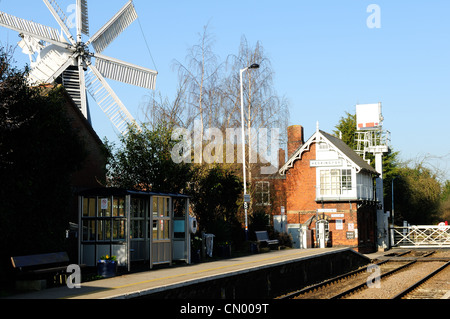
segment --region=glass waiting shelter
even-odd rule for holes
[[[125,266],[130,272],[132,262],[149,262],[150,268],[157,264],[171,263],[176,260],[183,260],[189,263],[190,257],[189,208],[189,197],[184,195],[133,191],[115,188],[98,188],[79,193],[79,263],[94,267],[101,256],[110,255],[117,256],[119,266]]]

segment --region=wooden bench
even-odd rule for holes
[[[255,231],[256,238],[258,243],[260,244],[262,243],[267,247],[271,248],[272,247],[276,247],[278,250],[279,241],[275,239],[274,240],[270,240],[267,231]]]
[[[53,280],[55,284],[59,276],[59,284],[64,284],[63,277],[67,275],[67,268],[69,264],[69,258],[66,252],[55,253],[34,255],[14,257],[11,257],[12,267],[18,270],[18,279],[16,287],[22,290],[36,290],[45,289],[49,280]]]

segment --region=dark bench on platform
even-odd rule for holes
[[[15,257],[11,257],[12,267],[18,270],[17,277],[20,280],[16,283],[20,283],[22,288],[37,290],[46,288],[48,282],[52,280],[51,284],[59,280],[59,284],[64,284],[62,275],[63,276],[67,275],[67,268],[69,265],[69,258],[67,252],[60,252],[56,253],[33,255]]]
[[[263,243],[265,247],[270,247],[268,248],[275,247],[278,249],[279,241],[275,239],[276,240],[270,240],[267,231],[255,231],[255,233],[257,241],[259,244]]]

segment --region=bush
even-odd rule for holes
[[[291,235],[292,234],[275,232],[275,238],[279,240],[279,245],[291,248],[293,247],[293,240]]]

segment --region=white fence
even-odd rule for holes
[[[407,227],[396,227],[390,228],[391,236],[391,243],[393,247],[400,247],[405,248],[409,247],[422,248],[450,248],[450,226],[411,226]]]

